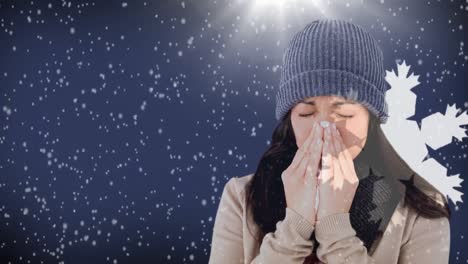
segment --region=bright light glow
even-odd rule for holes
[[[315,11],[321,16],[327,16],[325,0],[251,0],[250,4],[249,13],[249,17],[255,16],[260,17],[266,16],[273,19],[278,20],[285,20],[285,15],[294,17],[295,19],[303,15],[307,15],[310,10]]]
[[[264,33],[268,34],[274,30],[277,37],[277,46],[284,45],[290,40],[291,32],[298,30],[307,23],[313,20],[323,18],[341,18],[341,11],[349,12],[352,9],[357,12],[372,14],[374,16],[379,16],[378,10],[372,10],[364,6],[363,0],[349,0],[345,1],[341,0],[231,0],[227,6],[226,4],[210,24],[215,25],[224,25],[223,20],[231,21],[235,18],[236,23],[232,24],[235,29],[235,33],[231,38],[231,43],[244,43],[248,40],[258,40],[257,36]]]
[[[268,6],[281,7],[288,2],[292,2],[293,1],[283,0],[254,0],[254,5]]]

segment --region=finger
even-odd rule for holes
[[[341,164],[342,154],[340,154],[340,152],[339,145],[335,136],[333,136],[336,132],[336,126],[333,122],[332,125],[332,129],[331,127],[332,137],[331,135],[332,141],[331,139],[332,144],[333,168],[333,186],[338,189],[342,189],[343,183],[344,178],[342,169]]]
[[[321,159],[321,163],[320,181],[318,182],[325,182],[332,178],[333,172],[333,162],[332,164],[333,159],[331,149],[331,141],[330,143],[331,137],[330,126],[329,126],[324,129],[324,141]]]
[[[335,125],[332,131],[332,135],[335,145],[336,150],[338,155],[337,157],[339,161],[344,174],[343,175],[343,176],[347,175],[344,173],[349,169],[347,168],[348,164],[348,163],[344,154],[345,147],[342,144],[341,137],[338,130]]]
[[[349,181],[350,183],[354,183],[359,180],[358,179],[355,170],[352,156],[351,155],[345,145],[340,133],[338,129],[335,130],[334,137],[335,137],[337,142],[338,142],[338,147],[341,154],[342,159],[340,160],[342,161],[341,166],[343,171],[343,175],[345,179]]]
[[[309,150],[311,154],[310,166],[312,172],[310,176],[314,178],[314,180],[316,179],[316,175],[318,171],[318,167],[320,160],[322,152],[323,141],[322,138],[323,130],[321,126],[317,124],[315,128],[313,140],[314,143],[310,145],[310,149]]]
[[[317,122],[314,122],[314,124],[305,142],[300,147],[297,151],[295,156],[294,157],[292,162],[291,163],[291,167],[293,168],[297,168],[298,165],[302,160],[310,145],[312,141],[315,129],[316,126],[318,125]]]
[[[293,177],[297,180],[302,179],[304,179],[305,175],[307,172],[307,167],[310,161],[310,156],[311,156],[310,152],[306,152],[303,158],[295,169],[293,169],[293,175],[300,175],[297,177]]]
[[[312,158],[312,154],[309,154],[307,160],[308,160],[306,163],[306,170],[303,176],[304,184],[307,185],[311,184],[315,186],[316,185],[316,181],[315,177],[312,177],[316,174],[315,173],[311,165]]]

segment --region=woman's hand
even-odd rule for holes
[[[319,203],[316,220],[318,221],[322,218],[330,215],[349,212],[359,183],[359,180],[355,171],[352,157],[346,148],[339,133],[334,123],[330,123],[324,130],[324,140],[323,149],[321,157],[322,161],[322,166],[318,181]]]
[[[315,203],[317,188],[317,172],[322,150],[322,142],[323,130],[316,121],[307,139],[297,151],[289,167],[283,172],[281,176],[285,192],[287,207],[292,209],[309,221],[313,224],[315,224],[316,214]]]

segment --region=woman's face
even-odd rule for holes
[[[369,122],[369,112],[365,106],[353,100],[347,100],[343,97],[339,96],[317,96],[306,98],[294,106],[291,112],[291,120],[298,148],[302,145],[311,131],[314,119],[318,122],[323,121],[334,122],[342,137],[345,145],[353,159],[359,154],[366,142]]]

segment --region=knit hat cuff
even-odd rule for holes
[[[306,71],[298,74],[293,78],[281,83],[276,98],[278,103],[276,109],[276,117],[278,121],[288,112],[290,108],[296,105],[299,101],[309,97],[327,95],[332,95],[341,96],[359,102],[378,117],[382,124],[387,122],[388,116],[388,107],[385,98],[385,94],[374,85],[358,75],[348,71],[337,70],[333,69],[318,69],[316,70]],[[389,89],[389,84],[381,77],[380,84],[385,86],[385,91]],[[383,106],[381,111],[377,110],[374,106]]]

